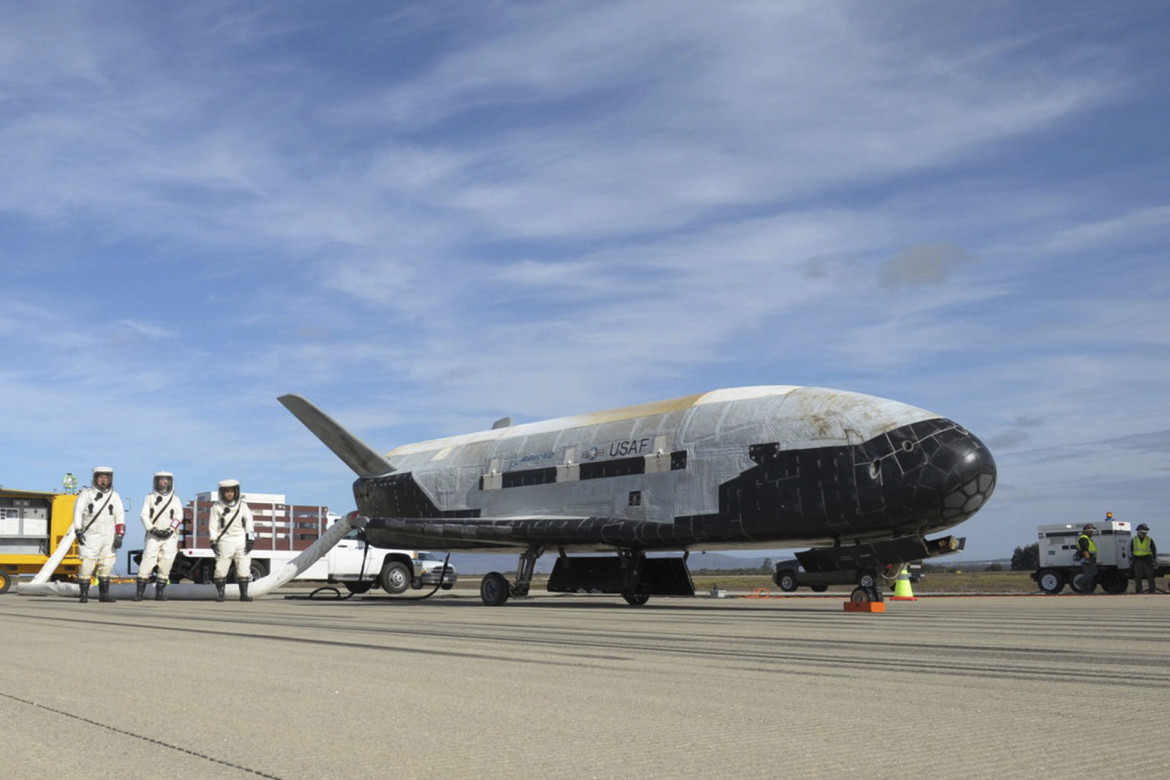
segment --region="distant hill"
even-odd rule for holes
[[[492,571],[504,573],[515,572],[519,554],[511,553],[451,553],[451,562],[460,576],[482,575]],[[724,570],[750,568],[760,568],[767,556],[751,557],[740,557],[726,554],[694,552],[688,557],[688,568],[692,571],[705,570]],[[536,573],[551,573],[557,555],[555,551],[544,555],[536,563]]]
[[[974,571],[985,570],[989,565],[997,564],[1010,568],[1011,562],[1011,558],[972,560],[953,560],[945,556],[927,561],[928,565],[929,564],[947,568],[964,568]]]

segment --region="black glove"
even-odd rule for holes
[[[254,547],[254,539],[247,539],[245,545],[245,554],[250,554]]]
[[[76,531],[76,538],[79,545],[84,545],[86,537],[84,531]]]
[[[123,535],[116,535],[113,544],[113,549],[117,550],[121,548],[123,543]]]
[[[212,543],[211,548],[214,554],[218,557],[219,555],[219,548],[218,543]]]

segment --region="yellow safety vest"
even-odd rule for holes
[[[1146,556],[1152,555],[1151,548],[1152,538],[1148,536],[1143,539],[1140,535],[1132,538],[1133,548],[1133,557]]]
[[[1088,540],[1088,552],[1091,556],[1095,556],[1097,554],[1098,550],[1097,546],[1091,537],[1085,534],[1083,534],[1077,538],[1077,547],[1080,548],[1079,541],[1083,538]]]

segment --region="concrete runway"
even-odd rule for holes
[[[656,599],[638,609],[615,598],[542,595],[485,608],[471,592],[458,590],[412,604],[373,596],[337,602],[286,601],[278,593],[254,602],[77,603],[69,599],[0,596],[3,660],[0,670],[0,772],[8,778],[239,777],[309,778],[390,776],[623,778],[738,777],[1023,778],[1077,776],[1166,777],[1170,754],[1165,734],[1170,681],[1170,599],[1165,596],[929,597],[913,603],[889,603],[887,614],[845,614],[840,598]]]

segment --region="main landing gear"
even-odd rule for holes
[[[483,603],[488,606],[502,606],[511,596],[522,597],[528,594],[535,567],[535,562],[543,552],[543,547],[532,546],[519,556],[516,579],[510,583],[504,575],[498,572],[490,572],[482,579],[480,592]]]
[[[591,555],[569,556],[561,548],[547,584],[548,591],[554,593],[595,593],[620,594],[628,604],[638,606],[646,604],[651,595],[694,596],[694,587],[686,566],[686,557],[647,558],[643,550],[619,549],[616,555]],[[485,605],[496,606],[504,604],[510,597],[527,595],[533,574],[535,562],[544,549],[533,545],[521,555],[515,581],[510,583],[500,572],[491,572],[482,579],[481,597]]]
[[[640,551],[620,550],[619,557],[624,575],[624,586],[621,592],[623,598],[630,606],[641,606],[647,603],[651,594],[648,584],[643,582],[643,572],[646,560],[645,553]]]

